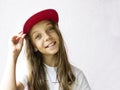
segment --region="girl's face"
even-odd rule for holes
[[[39,22],[33,26],[30,32],[30,37],[32,41],[32,43],[35,48],[35,50],[41,51],[40,52],[44,55],[53,55],[57,53],[59,49],[59,39],[58,34],[57,34],[55,29],[53,25],[50,21],[44,20]]]

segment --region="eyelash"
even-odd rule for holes
[[[39,34],[35,36],[35,39],[41,38],[41,36]]]
[[[39,34],[35,36],[35,39],[40,39],[41,38],[41,34],[40,36]],[[52,26],[48,28],[48,31],[50,31],[54,30],[54,27]]]
[[[49,27],[48,30],[54,30],[54,29],[53,25],[52,27]]]

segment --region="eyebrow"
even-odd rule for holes
[[[37,31],[33,31],[35,32],[31,33],[32,38],[34,34],[38,32]]]
[[[52,22],[49,22],[45,25],[51,25],[49,24],[53,25]]]
[[[49,22],[45,25],[53,25],[52,22]],[[34,36],[32,35],[38,31],[34,31],[31,35],[32,36]]]

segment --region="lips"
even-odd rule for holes
[[[57,42],[53,42],[49,43],[46,47],[45,45],[45,48],[49,48],[55,45],[56,43]]]

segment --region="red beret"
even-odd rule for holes
[[[58,14],[56,11],[57,10],[51,9],[46,9],[44,10],[43,10],[31,16],[25,23],[23,29],[23,33],[26,34],[28,33],[33,26],[34,25],[40,21],[44,20],[48,20],[58,23],[59,19]]]

